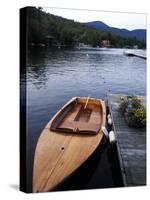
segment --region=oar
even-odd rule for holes
[[[84,109],[86,109],[90,96],[89,95],[85,104]]]

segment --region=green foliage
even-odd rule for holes
[[[28,7],[27,10],[28,16],[28,40],[29,44],[34,43],[36,44],[41,43],[45,43],[45,45],[47,41],[46,38],[48,36],[52,36],[55,40],[55,41],[64,45],[67,45],[72,46],[77,42],[85,43],[94,47],[99,46],[102,40],[110,40],[111,45],[114,47],[122,47],[126,45],[133,45],[137,44],[140,48],[144,47],[144,42],[137,41],[136,38],[126,38],[119,36],[113,35],[110,33],[108,33],[98,29],[84,25],[80,23],[57,16],[44,12],[41,7],[35,8],[37,7]]]
[[[141,108],[137,108],[134,112],[134,116],[137,118],[142,119],[146,117],[146,112],[144,107],[139,107]]]
[[[146,110],[144,106],[142,105],[140,100],[135,96],[128,96],[126,100],[123,101],[120,105],[119,110],[120,112],[124,117],[128,125],[132,127],[145,127],[146,125]]]

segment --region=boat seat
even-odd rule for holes
[[[84,109],[84,105],[79,103],[80,104],[76,104],[70,109],[66,109],[62,114],[57,117],[58,119],[57,121],[56,119],[55,127],[58,131],[67,132],[73,132],[71,131],[78,132],[90,132],[97,133],[99,130],[101,126],[102,119],[100,113],[101,111],[99,106],[97,105],[91,105],[90,103],[86,109]]]
[[[68,107],[63,111],[65,112],[61,112],[55,119],[52,124],[51,128],[56,129],[59,125],[60,124],[65,120],[66,120],[66,117],[65,117],[67,114],[67,118],[68,118],[73,121],[75,118],[77,114],[80,110],[82,106],[83,105],[79,104],[75,106],[72,108],[73,107]]]
[[[100,129],[100,125],[97,123],[88,123],[86,122],[74,121],[67,120],[63,122],[57,127],[60,129],[69,129],[74,130],[78,129],[80,131],[92,131],[96,132]]]
[[[98,121],[101,125],[101,122],[102,120],[99,112],[92,111],[91,115],[88,122],[91,123],[95,123],[93,122]]]
[[[72,119],[72,122],[75,118],[77,114],[80,110],[82,107],[82,105],[81,104],[77,104],[77,105],[72,108],[74,109],[70,109],[72,110],[68,113],[68,117],[66,118],[69,118],[70,122]]]

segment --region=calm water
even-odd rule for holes
[[[65,50],[52,50],[44,48],[40,48],[29,50],[27,70],[27,95],[28,141],[28,189],[31,190],[31,182],[33,157],[35,146],[40,133],[48,121],[61,106],[67,101],[74,96],[88,96],[100,98],[105,98],[107,93],[118,93],[146,95],[146,61],[142,59],[134,57],[128,57],[123,54],[124,49],[113,49],[99,50],[95,49],[83,50],[73,50],[69,49]],[[99,187],[115,186],[111,173],[109,180],[103,185],[101,181],[98,182],[94,177],[101,176],[98,171],[99,167],[98,166],[90,179],[88,188]],[[103,169],[104,173],[110,173],[110,167],[108,166]],[[102,156],[103,163],[108,163],[108,158]],[[22,82],[24,78],[22,74]],[[96,187],[94,184],[96,181]]]

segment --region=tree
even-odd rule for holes
[[[50,35],[53,38],[55,38],[56,42],[62,43],[65,45],[72,46],[76,40],[92,46],[98,46],[102,40],[109,40],[111,44],[115,47],[122,47],[125,45],[133,45],[137,44],[141,48],[145,47],[145,42],[143,41],[138,41],[135,37],[133,38],[129,38],[123,37],[116,35],[112,35],[111,33],[105,32],[95,28],[87,26],[78,22],[72,21],[74,20],[69,20],[62,17],[57,16],[44,12],[42,8],[40,7],[37,8],[33,7],[29,7],[27,11],[28,13],[28,42],[37,44],[40,43],[46,43],[46,37]]]

